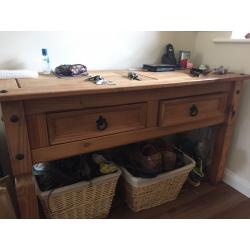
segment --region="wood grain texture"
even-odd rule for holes
[[[232,86],[231,92],[230,93],[230,97],[228,103],[229,110],[228,118],[226,122],[226,124],[230,125],[234,124],[234,123],[236,119],[239,107],[241,94],[243,90],[243,81],[236,81]]]
[[[224,174],[225,164],[226,166],[227,157],[230,146],[232,133],[233,133],[233,126],[229,126],[225,125],[223,126],[219,126],[216,131],[216,139],[215,146],[213,154],[213,160],[211,165],[209,169],[208,170],[209,177],[211,182],[215,184],[221,181],[222,178]]]
[[[4,120],[6,136],[11,163],[12,173],[15,176],[19,174],[31,173],[32,169],[32,163],[31,158],[29,141],[27,131],[26,123],[23,106],[23,102],[14,102],[6,103],[2,103],[3,120]],[[11,121],[11,117],[14,115],[18,117],[18,121],[14,122]],[[18,160],[17,157],[18,153],[23,155],[23,159]]]
[[[32,219],[39,218],[39,214],[37,200],[34,183],[33,180],[33,176],[30,174],[25,174],[27,175],[22,175],[16,176],[16,181],[15,179],[16,185],[16,189],[18,204],[20,213],[20,217],[24,219]]]
[[[184,97],[195,96],[205,94],[216,93],[229,92],[231,88],[231,82],[224,82],[219,84],[212,82],[206,84],[193,86],[193,85],[184,86],[180,87],[176,87],[165,89],[152,89],[126,92],[122,93],[112,93],[98,94],[69,96],[65,97],[50,98],[46,98],[35,100],[28,100],[24,102],[25,111],[26,115],[43,113],[50,112],[71,110],[78,109],[100,107],[114,105],[130,104],[140,102],[144,102],[152,100],[171,99]]]
[[[36,115],[30,115],[26,116],[27,127],[28,131],[30,145],[31,149],[44,147],[49,146],[49,140],[47,127],[47,123],[46,114],[38,114]]]
[[[76,111],[64,112],[58,112],[47,114],[50,145],[68,142],[90,138],[103,136],[111,134],[115,134],[128,131],[139,130],[145,128],[146,124],[146,111],[147,105],[144,103],[140,103],[136,104],[124,105],[99,108],[80,110]],[[99,130],[97,126],[97,121],[101,118],[106,120],[107,128],[103,130]]]
[[[38,149],[32,149],[32,155],[33,163],[37,163],[52,160],[64,158],[71,156],[110,148],[118,146],[150,139],[164,136],[180,132],[188,131],[192,129],[215,125],[216,124],[220,124],[224,122],[224,117],[223,119],[219,118],[207,120],[200,121],[199,123],[193,123],[163,128],[156,127],[139,130],[132,131],[119,134],[115,134],[94,138],[76,141],[73,142],[55,145]]]
[[[11,203],[12,207],[16,216],[18,214],[18,210],[16,197],[16,193],[14,179],[12,176],[8,175],[4,176],[5,177],[0,178],[0,187],[3,187],[7,189],[8,193]]]
[[[18,85],[16,80],[14,79],[0,79],[0,99],[2,95],[3,97],[5,93],[2,93],[3,90],[7,90],[8,91],[10,89],[18,89]]]
[[[34,185],[32,181],[32,164],[29,141],[28,138],[26,123],[23,106],[23,102],[12,102],[8,103],[2,103],[2,108],[6,135],[9,152],[11,163],[12,174],[15,176],[16,184],[16,192],[19,210],[21,218],[37,218],[38,216],[37,202],[35,192]],[[14,114],[17,118],[16,122],[11,121]],[[23,159],[22,157],[18,159],[17,155],[23,155]]]
[[[167,72],[159,73],[138,71],[137,73],[142,76],[142,81],[131,81],[126,76],[127,72],[121,71],[96,71],[89,74],[99,74],[104,76],[107,80],[111,80],[113,84],[97,85],[85,80],[86,78],[81,77],[66,79],[60,79],[53,76],[44,77],[45,76],[34,79],[18,79],[20,87],[19,89],[9,89],[7,94],[0,96],[0,101],[15,100],[23,100],[40,98],[51,97],[68,96],[85,94],[110,93],[124,92],[149,89],[157,89],[175,87],[180,86],[178,87],[193,85],[193,86],[216,82],[219,84],[228,81],[245,80],[250,79],[249,75],[234,74],[216,75],[209,75],[201,78],[193,77],[186,71]]]
[[[0,187],[0,219],[12,219],[16,218],[16,216],[11,200],[10,196],[6,187]]]
[[[236,115],[238,111],[240,96],[240,94],[242,90],[242,84],[244,84],[240,81],[233,84],[232,83],[232,87],[228,100],[228,113],[224,124],[221,126],[217,128],[217,133],[215,146],[213,160],[212,164],[209,169],[209,176],[212,183],[218,183],[222,178],[224,174],[224,171],[227,160],[228,153],[230,148],[232,133],[233,135],[233,128],[236,117]]]
[[[150,100],[149,102],[148,100],[147,113],[147,127],[156,127],[158,122],[158,113],[159,101],[157,100]]]
[[[159,113],[159,126],[163,127],[183,124],[192,122],[196,123],[202,120],[206,120],[218,117],[225,118],[226,102],[227,98],[227,94],[219,94],[215,95],[203,95],[196,97],[182,98],[174,100],[164,100],[160,102]],[[190,115],[190,109],[195,106],[197,110],[197,115],[193,116]]]
[[[17,210],[16,206],[15,193],[14,186],[10,177],[11,176],[6,176],[2,178],[0,178],[0,219],[2,218],[9,219],[16,218],[16,214]]]

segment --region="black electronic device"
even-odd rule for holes
[[[176,65],[164,64],[143,64],[143,69],[145,69],[152,72],[161,72],[174,71],[176,69]]]

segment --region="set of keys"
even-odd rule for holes
[[[141,79],[140,79],[138,74],[134,72],[130,71],[129,73],[128,71],[128,78],[131,80],[136,80],[141,81]]]
[[[96,76],[91,76],[85,79],[85,80],[92,81],[96,84],[99,85],[107,85],[105,84],[111,85],[115,85],[112,81],[104,79],[105,78],[100,75],[94,75]],[[131,80],[136,80],[141,81],[141,79],[140,79],[138,74],[134,72],[130,71],[129,73],[128,71],[128,78]]]
[[[110,85],[114,85],[116,84],[112,83],[112,81],[104,79],[103,77],[99,75],[94,75],[96,76],[92,76],[84,80],[92,81],[96,84],[99,85],[103,85],[107,84]]]

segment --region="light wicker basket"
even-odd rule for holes
[[[135,212],[161,205],[169,201],[176,199],[180,191],[188,176],[189,172],[193,169],[195,165],[195,161],[191,158],[185,155],[185,160],[187,165],[172,171],[161,174],[156,177],[152,178],[141,178],[135,177],[126,170],[125,168],[121,167],[122,173],[122,182],[125,199],[128,206]]]
[[[63,219],[75,219],[104,218],[108,216],[112,202],[115,192],[118,179],[121,174],[120,169],[116,173],[110,174],[92,179],[91,181],[85,181],[48,191],[42,192],[39,188],[37,183],[35,180],[36,189],[38,197],[42,205],[46,218]]]

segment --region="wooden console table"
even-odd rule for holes
[[[183,71],[170,72],[166,73],[136,72],[141,76],[141,81],[127,79],[127,71],[101,71],[99,72],[91,72],[91,75],[99,74],[113,82],[107,85],[96,85],[82,77],[66,79],[60,79],[53,76],[42,76],[37,79],[24,79],[0,80],[0,97],[11,164],[12,173],[15,178],[17,196],[21,218],[38,218],[38,213],[36,196],[32,178],[32,164],[62,158],[148,139],[208,126],[217,125],[216,143],[212,167],[209,170],[209,177],[212,183],[217,183],[222,179],[234,123],[238,107],[243,81],[250,78],[250,75],[228,74],[220,76],[212,75],[200,78],[190,76],[187,72]]]

